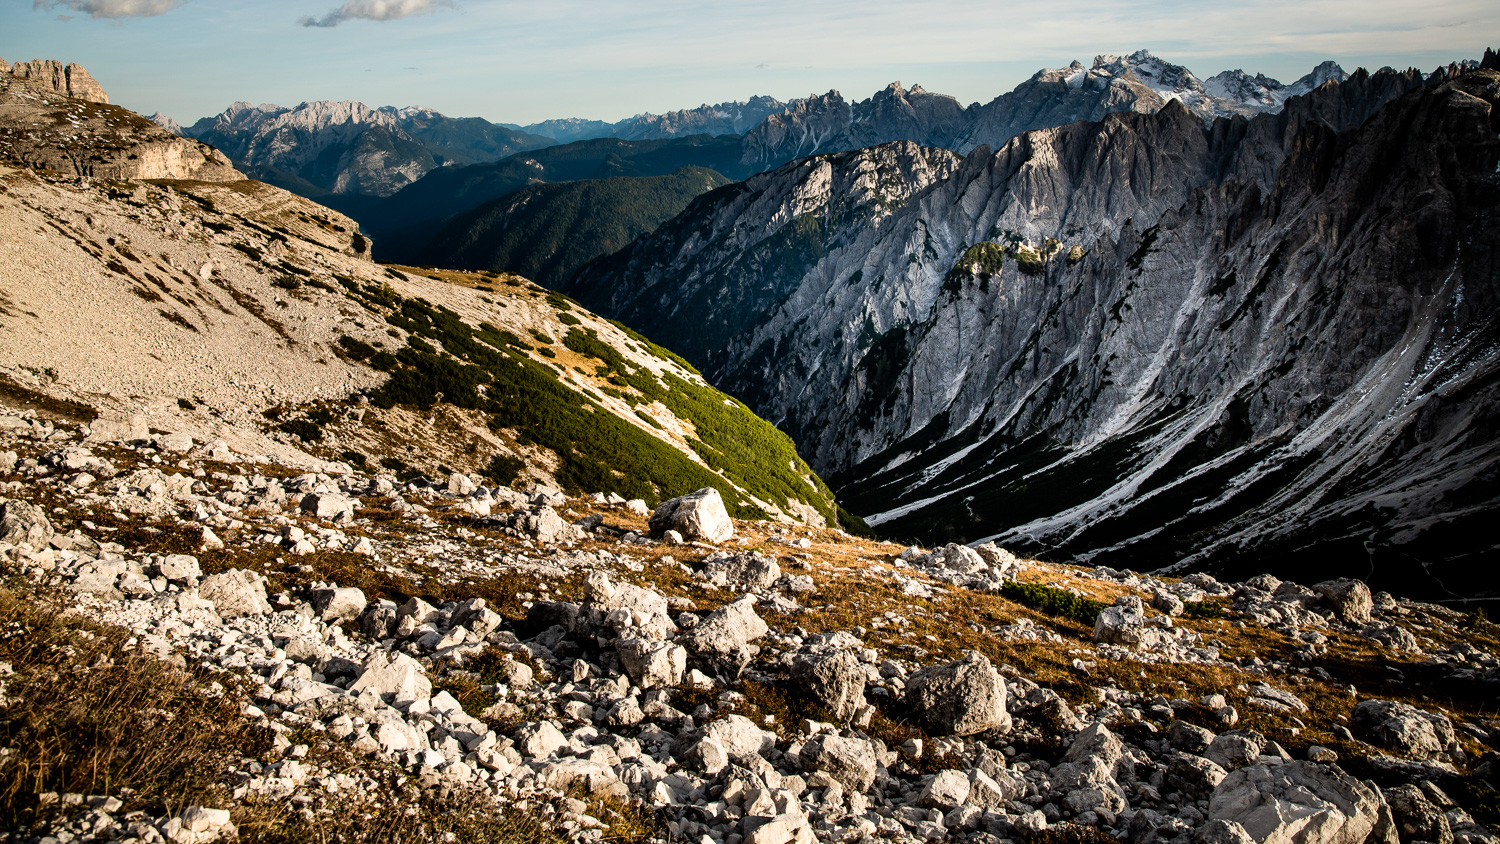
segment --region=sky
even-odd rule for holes
[[[1346,67],[1434,67],[1500,47],[1500,3],[1493,0],[1431,0],[1422,4],[1384,0],[1092,0],[1088,4],[1035,0],[396,0],[0,0],[0,56],[8,61],[47,58],[82,63],[116,102],[144,114],[160,111],[187,125],[240,100],[291,106],[304,101],[354,99],[372,105],[427,106],[446,114],[522,124],[566,116],[609,120],[767,94],[782,100],[835,90],[861,100],[895,80],[970,102],[988,102],[1041,69],[1144,48],[1203,77],[1236,67],[1290,82],[1328,58]]]

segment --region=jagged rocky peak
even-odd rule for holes
[[[767,168],[804,156],[858,149],[898,140],[907,140],[930,146],[950,147],[967,125],[975,107],[966,109],[952,96],[931,93],[916,85],[907,91],[898,80],[865,100],[851,104],[836,90],[794,102],[779,114],[772,115],[744,135],[742,163]]]
[[[158,112],[156,112],[146,118],[166,130],[174,134],[179,135],[183,135],[183,127],[175,120],[169,116]]]
[[[1121,77],[1131,73],[1158,93],[1167,94],[1202,91],[1202,82],[1185,67],[1168,62],[1143,49],[1127,56],[1104,55],[1096,56],[1093,66],[1093,71]]]
[[[259,124],[272,124],[276,126],[290,126],[307,131],[317,132],[334,126],[349,124],[371,124],[394,125],[400,116],[400,110],[392,108],[373,109],[359,101],[316,101],[303,103],[291,108],[270,104],[255,106],[245,102],[236,102],[219,115],[200,119],[191,129],[194,135],[201,135],[216,127],[244,127]]]
[[[701,105],[697,108],[675,110],[661,114],[643,113],[609,126],[610,136],[630,140],[662,139],[697,134],[720,135],[741,134],[773,114],[781,113],[787,105],[770,96],[756,96],[747,101],[735,101]]]
[[[1348,78],[1348,74],[1335,62],[1330,60],[1319,64],[1309,73],[1289,85],[1261,74],[1252,76],[1240,69],[1222,72],[1210,78],[1204,86],[1209,94],[1217,99],[1239,103],[1252,110],[1272,110],[1280,108],[1290,97],[1304,95],[1329,81],[1341,82]]]
[[[108,104],[110,100],[102,87],[81,65],[74,63],[64,64],[56,60],[45,60],[35,59],[28,62],[19,62],[10,66],[0,59],[0,71],[47,86],[54,92],[73,98],[95,103]]]
[[[1065,67],[1041,70],[1014,90],[973,111],[967,127],[958,135],[954,148],[964,153],[982,144],[998,149],[1009,139],[1024,132],[1066,124],[1078,120],[1101,120],[1105,114],[1126,111],[1152,113],[1174,99],[1207,124],[1220,117],[1245,116],[1279,110],[1288,98],[1307,93],[1327,81],[1342,81],[1347,76],[1335,62],[1325,62],[1290,86],[1261,75],[1252,77],[1240,70],[1224,72],[1204,82],[1187,69],[1142,50],[1126,55],[1102,54],[1088,68],[1076,60]]]

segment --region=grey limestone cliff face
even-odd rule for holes
[[[9,65],[0,59],[0,73],[8,73],[17,77],[30,80],[64,96],[95,103],[108,104],[109,99],[102,87],[81,65],[74,63],[64,63],[54,60],[34,60]]]
[[[671,342],[669,347],[699,362],[711,358],[783,304],[829,253],[882,223],[912,195],[954,173],[961,162],[957,154],[904,141],[858,151],[810,158],[714,191],[694,201],[683,213],[617,254],[596,261],[563,287],[593,307],[626,316],[637,329]]]
[[[737,316],[730,338],[681,346],[706,375],[790,432],[851,508],[893,535],[936,541],[987,539],[1055,557],[1130,567],[1375,566],[1374,579],[1416,577],[1428,593],[1488,591],[1496,584],[1451,582],[1458,566],[1494,552],[1480,527],[1500,505],[1495,255],[1496,73],[1484,70],[1453,76],[1363,72],[1288,100],[1282,112],[1205,122],[1182,103],[1017,136],[996,151],[977,148],[949,175],[915,190],[889,214],[844,230],[817,260],[749,276],[749,284],[789,291],[771,309]],[[578,277],[575,290],[670,346],[718,318],[709,296],[675,318],[660,317],[714,268],[730,266],[743,250],[734,235],[787,218],[731,207],[726,188],[660,232]],[[738,302],[732,276],[716,295]],[[798,164],[771,173],[792,184]]]

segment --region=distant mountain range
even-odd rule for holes
[[[539,271],[534,259],[512,263],[520,253],[512,247],[522,231],[551,244],[562,234],[544,226],[576,223],[576,209],[547,207],[551,202],[574,203],[581,194],[568,191],[532,191],[525,203],[476,217],[471,214],[533,184],[589,179],[666,177],[684,167],[709,168],[719,177],[678,179],[676,186],[742,179],[806,156],[854,150],[902,140],[966,154],[980,145],[999,147],[1017,134],[1122,112],[1153,113],[1175,100],[1205,123],[1219,117],[1278,111],[1287,98],[1346,77],[1337,65],[1328,61],[1291,85],[1233,70],[1202,81],[1186,69],[1142,51],[1125,56],[1099,55],[1088,69],[1076,61],[1066,68],[1044,70],[990,103],[964,106],[952,97],[894,83],[863,101],[846,101],[838,91],[785,102],[766,97],[635,117],[613,123],[578,119],[552,120],[525,126],[493,124],[479,118],[450,118],[426,108],[371,108],[358,102],[312,102],[289,108],[241,103],[181,131],[217,147],[249,175],[336,207],[359,221],[382,259],[522,272]],[[683,208],[691,197],[653,182],[593,190],[589,218],[613,232],[642,234]],[[567,270],[618,245],[612,237],[568,249],[568,260],[548,264],[543,280],[561,284]],[[157,114],[153,119],[172,130],[172,119]]]
[[[532,134],[550,137],[559,143],[609,137],[631,140],[654,140],[698,134],[719,135],[742,134],[771,116],[780,113],[790,105],[768,96],[755,96],[744,102],[735,101],[674,111],[659,115],[646,113],[613,123],[579,118],[554,119],[528,125],[502,124],[510,128]]]
[[[739,163],[756,173],[811,154],[857,149],[901,139],[965,152],[981,144],[995,146],[1021,132],[1124,111],[1153,112],[1174,98],[1203,119],[1278,110],[1286,99],[1346,75],[1334,62],[1326,62],[1290,85],[1235,69],[1202,81],[1185,68],[1141,51],[1126,56],[1100,55],[1089,69],[1076,62],[1064,68],[1042,70],[1013,90],[985,104],[962,105],[952,97],[894,83],[864,101],[849,102],[837,91],[784,102],[765,96],[656,114],[646,113],[612,123],[575,117],[524,125],[491,123],[481,118],[451,118],[427,108],[373,107],[350,101],[305,102],[293,108],[239,102],[180,131],[216,146],[247,172],[305,195],[346,194],[388,196],[437,168],[489,162],[542,147],[605,138],[633,141],[674,139],[695,135],[742,135]],[[169,116],[152,117],[170,131],[180,128]]]
[[[359,102],[324,102],[303,103],[294,108],[237,102],[215,117],[203,119],[183,130],[186,135],[214,145],[256,178],[314,199],[329,194],[389,195],[438,167],[493,161],[518,152],[551,145],[553,140],[498,126],[479,118],[451,118],[426,108],[371,108]],[[170,125],[170,119],[158,115],[160,125]]]
[[[1316,579],[1359,570],[1374,584],[1432,597],[1500,595],[1500,580],[1482,564],[1500,551],[1487,526],[1500,508],[1500,338],[1495,234],[1499,59],[1422,73],[1363,70],[1338,83],[1329,67],[1290,87],[1224,76],[1200,85],[1133,56],[1054,78],[1048,71],[1010,95],[1011,115],[1067,115],[1059,103],[1124,112],[1032,131],[966,154],[904,142],[801,159],[705,196],[626,249],[587,265],[563,290],[680,352],[709,378],[788,432],[846,505],[888,535],[934,543],[988,539],[1055,559],[1141,570],[1173,565],[1233,576],[1270,567]],[[1233,82],[1243,97],[1218,97]]]
[[[739,179],[751,174],[739,162],[739,137],[695,135],[682,138],[632,141],[604,137],[538,149],[486,164],[440,168],[387,198],[352,195],[327,196],[321,200],[356,219],[375,240],[381,259],[447,265],[453,264],[427,248],[447,222],[529,186],[583,180],[665,176],[686,167],[708,168],[724,178]],[[599,208],[596,215],[610,214],[610,208]]]

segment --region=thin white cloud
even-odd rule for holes
[[[303,17],[298,22],[305,27],[334,27],[345,21],[359,19],[382,21],[399,19],[415,15],[432,13],[440,7],[453,7],[451,0],[347,0],[342,6],[329,12],[321,18]]]
[[[39,10],[62,7],[86,14],[93,18],[105,18],[116,19],[130,17],[150,17],[160,15],[180,5],[181,0],[34,0],[34,9]],[[64,21],[72,16],[62,15]]]

